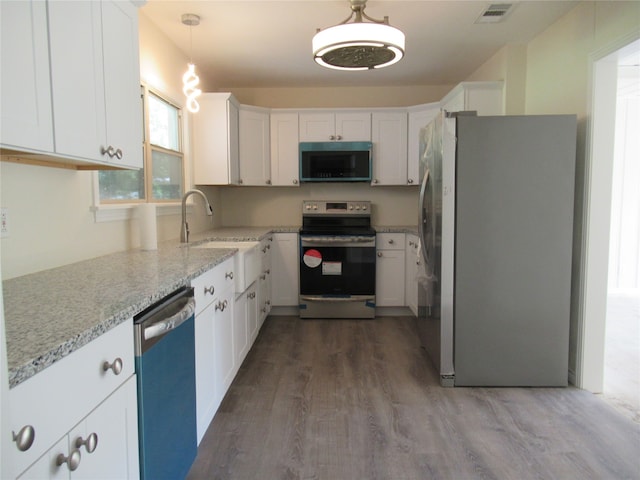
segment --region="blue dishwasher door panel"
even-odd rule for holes
[[[197,451],[196,424],[194,318],[192,317],[166,335],[142,355],[136,358],[136,366],[138,389],[139,446],[141,478],[145,480],[170,480],[183,479],[187,474],[196,456]]]

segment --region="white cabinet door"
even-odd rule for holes
[[[241,106],[239,112],[239,164],[240,184],[245,185],[263,186],[271,184],[270,137],[269,111],[245,106]]]
[[[371,126],[372,125],[371,114],[362,112],[354,113],[344,112],[346,113],[336,113],[335,126],[335,130],[336,140],[343,141],[370,141],[372,137]]]
[[[371,141],[371,114],[367,112],[306,112],[299,115],[299,142],[306,142],[349,141]]]
[[[229,93],[204,93],[199,97],[200,111],[193,117],[193,137],[194,179],[196,184],[209,185],[218,185],[239,184],[239,105],[234,97]]]
[[[299,256],[298,252],[299,244],[297,233],[275,233],[272,251],[272,300],[273,306],[298,306],[299,302],[298,294],[299,290]]]
[[[138,12],[136,7],[130,2],[102,0],[102,41],[106,114],[106,143],[121,151],[123,158],[112,157],[111,162],[122,166],[142,168],[143,164],[142,104],[140,86],[140,74],[138,28]]]
[[[258,297],[257,293],[259,284],[259,281],[255,281],[246,291],[247,303],[247,322],[249,333],[250,345],[252,345],[256,338],[259,330],[258,321]]]
[[[195,317],[195,354],[196,376],[196,402],[197,436],[199,444],[215,414],[217,408],[215,386],[215,358],[213,346],[214,342],[214,305],[210,304]]]
[[[109,397],[69,433],[70,449],[76,448],[80,450],[82,458],[80,465],[76,471],[72,472],[71,479],[119,478],[124,479],[131,479],[139,477],[138,455],[137,442],[138,444],[137,425],[137,405],[135,399],[136,379],[133,375],[127,382]],[[96,449],[90,452],[87,445],[78,445],[77,441],[86,441],[91,434],[95,434],[97,439]]]
[[[405,302],[405,236],[401,233],[383,233],[377,235],[376,243],[377,247],[376,272],[376,306],[382,307],[399,306],[404,306]]]
[[[270,116],[270,128],[271,168],[271,176],[272,184],[278,186],[299,186],[299,166],[298,113],[272,112]]]
[[[373,163],[373,185],[407,185],[407,115],[406,111],[399,112],[373,112],[372,121]]]
[[[420,260],[418,254],[418,237],[414,235],[408,234],[406,237],[405,260],[405,303],[417,317],[417,303],[418,291],[417,278],[419,263]]]
[[[51,106],[51,93],[49,75],[49,64],[47,14],[47,3],[39,1],[0,1],[0,96],[2,100],[2,107],[0,111],[0,144],[5,147],[48,152],[53,152],[53,122]]]
[[[422,180],[419,176],[420,154],[420,130],[433,120],[440,110],[440,103],[432,103],[413,107],[409,110],[408,117],[408,123],[407,178],[407,185],[420,185]]]
[[[106,141],[106,120],[103,67],[101,6],[99,2],[48,1],[51,73],[56,153],[105,162],[109,160],[108,156],[101,152],[108,147]]]
[[[233,313],[234,317],[233,334],[234,349],[235,361],[234,359],[236,373],[237,372],[248,352],[250,343],[247,309],[247,298],[248,292],[246,291],[235,299]]]
[[[221,293],[217,301],[213,302],[214,314],[214,340],[213,345],[216,392],[216,409],[222,400],[233,379],[234,369],[235,364],[234,359],[233,325],[234,319],[233,311],[234,301],[234,292],[231,286]]]

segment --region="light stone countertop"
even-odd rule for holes
[[[190,248],[209,241],[260,241],[271,233],[297,233],[300,226],[282,226],[278,227],[224,227],[193,235],[188,247],[173,241],[160,243],[158,250],[151,251],[133,250],[111,254],[3,281],[9,384],[12,388],[121,323],[128,320],[141,311],[235,254],[236,249],[212,249]],[[416,226],[375,226],[378,233],[417,233]]]
[[[10,388],[14,387],[119,324],[130,319],[141,311],[235,254],[236,249],[205,249],[182,246],[176,241],[159,243],[158,250],[150,251],[134,250],[112,254],[3,281],[6,337]],[[213,240],[240,241],[259,241],[270,233],[299,231],[297,227],[220,228],[191,236],[190,247]]]

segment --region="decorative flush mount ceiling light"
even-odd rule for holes
[[[183,14],[181,18],[183,24],[189,26],[190,36],[190,60],[187,70],[183,76],[183,92],[187,99],[187,108],[189,112],[196,113],[199,111],[199,105],[196,99],[202,92],[197,87],[199,83],[199,78],[195,72],[195,66],[192,59],[192,34],[191,27],[199,25],[200,21],[200,16],[193,14]]]
[[[402,31],[390,25],[386,15],[383,20],[376,20],[365,14],[366,0],[350,0],[352,14],[338,25],[323,30],[319,29],[313,38],[312,45],[314,60],[324,67],[342,70],[367,70],[385,67],[398,62],[404,56],[405,42],[405,36]],[[372,22],[368,23],[363,21],[363,17]],[[354,17],[353,22],[347,23]]]

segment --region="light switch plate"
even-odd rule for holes
[[[8,208],[0,208],[0,238],[4,238],[9,237],[9,219]]]

